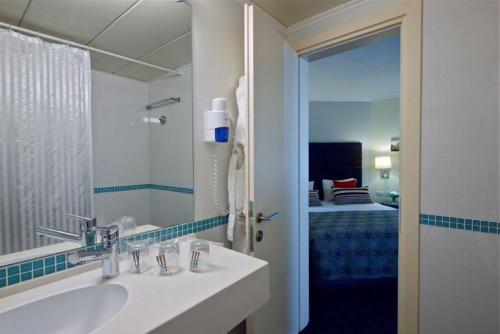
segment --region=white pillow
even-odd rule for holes
[[[323,200],[326,201],[332,201],[333,199],[333,188],[332,190],[333,184],[333,180],[322,179],[323,195]]]
[[[313,191],[314,189],[314,181],[309,181],[309,191]]]

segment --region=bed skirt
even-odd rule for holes
[[[314,282],[344,279],[358,279],[392,277],[397,277],[398,269],[398,224],[399,214],[397,209],[393,211],[362,211],[318,212],[309,213],[310,223],[310,280]]]

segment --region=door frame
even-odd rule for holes
[[[245,147],[246,188],[245,195],[247,202],[246,227],[249,249],[248,254],[269,260],[272,295],[269,308],[259,310],[246,320],[246,333],[255,333],[259,330],[272,333],[279,332],[292,334],[298,332],[299,296],[298,230],[299,222],[297,205],[299,201],[298,196],[298,153],[298,56],[285,39],[285,28],[264,10],[253,3],[244,3],[245,19],[245,74],[248,93],[246,97],[247,107],[247,143]],[[280,170],[267,170],[272,177],[274,172],[289,176],[281,180],[279,185],[273,184],[274,189],[285,195],[277,195],[282,199],[272,203],[265,203],[258,196],[268,192],[270,184],[261,182],[264,175],[258,175],[257,170],[262,174],[258,158],[262,164],[273,161]],[[256,146],[256,141],[261,145],[266,145],[266,135],[270,130],[280,138],[273,137],[273,143],[279,143],[281,152],[266,150],[266,156],[262,155],[261,147]],[[277,210],[281,216],[273,223],[257,224],[258,211],[268,214]],[[267,84],[265,93],[260,90],[264,73],[268,76],[265,80],[274,82],[273,89]],[[272,233],[261,242],[255,238],[258,230],[267,233]],[[258,64],[273,64],[273,68],[267,67],[268,71],[263,72]],[[258,94],[272,97],[263,103]],[[262,325],[262,324],[282,324],[276,327]],[[282,125],[266,128],[273,123]],[[281,117],[279,119],[273,118],[273,114]],[[286,167],[278,165],[287,162]],[[273,180],[280,179],[274,175]],[[269,256],[276,253],[280,256]],[[266,117],[266,123],[261,122]],[[274,80],[279,76],[281,80]],[[279,277],[274,273],[279,272]]]
[[[384,4],[382,8],[371,9],[352,20],[334,27],[318,29],[307,36],[292,41],[292,46],[300,56],[394,27],[400,27],[401,50],[400,65],[400,136],[401,140],[400,163],[400,199],[401,197],[399,228],[398,307],[398,334],[419,334],[419,306],[420,216],[420,157],[421,129],[421,81],[422,15],[422,0],[412,0],[403,2]],[[300,219],[300,247],[301,251],[300,270],[300,304],[309,304],[309,288],[308,274],[308,220]],[[299,104],[301,140],[300,146],[303,150],[304,131],[308,132],[303,123],[308,114],[308,102],[300,100]],[[308,168],[301,163],[300,174],[300,184],[308,180]],[[301,307],[301,324],[307,323],[309,314]],[[309,157],[300,149],[300,161]],[[305,198],[301,196],[300,208],[303,209]],[[301,71],[299,75],[301,84],[304,79]],[[302,88],[299,96],[303,97]],[[305,216],[302,210],[301,218]]]

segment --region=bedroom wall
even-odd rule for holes
[[[421,334],[448,333],[498,334],[500,330],[499,318],[500,313],[499,264],[500,260],[499,231],[494,227],[500,220],[499,169],[499,2],[495,0],[446,2],[434,0],[424,0],[423,27],[422,163],[421,213],[425,224],[421,226]]]
[[[399,153],[390,151],[390,138],[399,135],[399,98],[393,98],[369,102],[343,102],[311,101],[309,107],[309,142],[343,142],[354,141],[362,143],[363,151],[362,157],[363,161],[363,185],[369,185],[372,199],[377,202],[390,202],[390,198],[385,195],[377,195],[377,192],[386,193],[393,190],[399,191]],[[380,179],[380,171],[375,169],[374,160],[376,155],[390,155],[393,163],[389,180]]]
[[[390,98],[388,99],[377,100],[370,103],[370,141],[369,145],[371,150],[369,179],[366,180],[372,189],[372,196],[376,202],[392,202],[386,193],[390,191],[399,191],[399,152],[390,152],[390,141],[392,137],[398,137],[400,133],[400,98]],[[380,176],[380,171],[375,169],[374,160],[376,155],[387,155],[391,157],[392,166],[389,179],[382,179]],[[376,191],[383,192],[384,195],[377,195]]]
[[[368,184],[369,176],[369,164],[370,118],[370,103],[366,102],[340,102],[318,101],[311,101],[309,105],[309,142],[346,142],[353,141],[362,143],[362,148],[363,170],[362,176],[364,185]]]

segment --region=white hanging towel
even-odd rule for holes
[[[246,95],[245,78],[243,75],[239,80],[239,84],[236,90],[236,94],[238,109],[238,115],[234,138],[232,154],[229,165],[228,178],[228,194],[229,212],[227,236],[228,240],[233,241],[233,249],[246,253],[245,220],[243,214],[245,211],[245,154],[244,156],[246,141],[246,107],[245,103]]]

